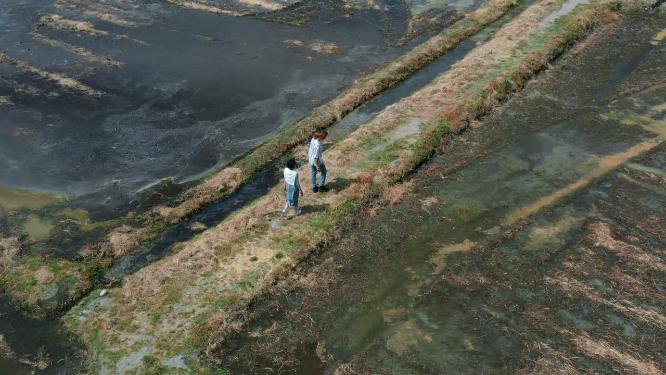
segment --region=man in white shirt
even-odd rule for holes
[[[323,149],[322,141],[326,138],[328,134],[325,130],[319,130],[314,133],[309,145],[308,156],[308,161],[311,168],[311,175],[313,192],[324,192],[328,190],[325,185],[327,173],[326,167],[322,157]],[[317,174],[320,173],[320,179],[318,184],[317,182]]]

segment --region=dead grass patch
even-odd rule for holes
[[[122,66],[123,64],[109,57],[96,55],[91,51],[85,48],[72,45],[59,40],[53,39],[34,31],[31,35],[32,35],[34,39],[42,43],[53,47],[62,49],[73,54],[79,55],[88,61],[111,67],[118,68]]]
[[[18,237],[13,236],[11,237],[6,237],[0,238],[0,271],[5,268],[14,265],[20,253],[21,244]]]
[[[568,357],[563,353],[554,349],[549,345],[543,342],[537,342],[533,341],[526,344],[530,352],[538,352],[540,357],[528,367],[519,372],[522,374],[539,375],[549,375],[553,374],[570,375],[580,374],[571,358]]]
[[[313,42],[307,47],[311,50],[321,54],[325,54],[328,55],[340,53],[340,47],[334,43],[320,42]]]
[[[637,306],[632,302],[627,300],[611,300],[601,296],[590,286],[580,281],[564,275],[557,275],[555,276],[546,276],[545,280],[547,284],[558,286],[571,297],[583,297],[595,303],[604,305],[644,322],[662,329],[666,328],[666,317],[656,311],[650,310]]]
[[[642,359],[621,351],[617,349],[604,340],[593,339],[589,335],[582,333],[571,340],[579,350],[589,356],[608,360],[622,367],[623,372],[638,374],[654,375],[663,374],[661,367],[657,362],[649,359]]]
[[[408,195],[413,191],[414,187],[414,182],[410,180],[410,181],[395,185],[387,188],[383,190],[382,194],[382,198],[390,204],[392,205],[396,205],[401,202]]]
[[[588,225],[588,237],[596,246],[600,246],[609,249],[622,258],[631,260],[636,263],[640,267],[646,267],[661,272],[666,272],[666,264],[658,257],[648,253],[642,249],[634,245],[616,239],[613,233],[611,226],[603,222],[596,222]],[[663,256],[666,251],[663,248],[659,253]]]

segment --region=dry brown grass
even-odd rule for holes
[[[232,16],[240,16],[245,15],[242,13],[214,6],[201,2],[185,0],[166,0],[173,4],[184,8],[208,12],[216,14]]]
[[[399,203],[408,195],[413,191],[414,187],[414,181],[410,180],[410,181],[403,183],[391,186],[382,191],[382,198],[390,204],[395,205]]]
[[[610,361],[622,367],[622,373],[628,373],[650,375],[659,375],[664,373],[660,365],[654,360],[639,358],[628,353],[623,352],[617,349],[607,342],[603,340],[593,339],[588,335],[583,333],[570,340],[575,344],[576,348],[588,356],[595,357]]]
[[[47,26],[54,29],[71,31],[75,33],[87,34],[94,36],[103,36],[108,35],[108,32],[96,29],[93,24],[87,21],[71,20],[57,14],[49,14],[44,16],[40,20],[40,26]]]
[[[6,267],[14,264],[20,253],[20,247],[21,245],[18,237],[14,236],[10,237],[6,237],[0,238],[0,271]]]
[[[141,243],[151,237],[151,235],[148,229],[138,229],[125,225],[117,228],[107,235],[108,247],[111,251],[111,254],[100,254],[103,255],[110,255],[116,258],[127,254],[133,251],[140,246]],[[106,246],[101,248],[103,249],[107,248]]]
[[[641,307],[630,301],[625,299],[616,299],[612,300],[601,296],[590,286],[578,280],[563,274],[552,276],[545,276],[545,283],[558,286],[571,297],[580,297],[585,298],[594,303],[603,305],[612,308],[633,318],[639,321],[643,321],[660,329],[666,329],[666,317],[658,312]]]
[[[66,51],[80,56],[90,62],[96,63],[110,67],[117,68],[121,67],[123,64],[109,57],[96,55],[91,51],[85,48],[72,45],[62,41],[50,38],[42,34],[34,32],[30,35],[36,40],[42,43],[53,47],[62,49]]]
[[[48,266],[43,266],[37,270],[34,275],[35,278],[39,283],[44,284],[48,284],[54,281],[55,277],[55,276]]]
[[[320,42],[312,42],[308,47],[309,49],[318,53],[328,55],[340,53],[341,50],[339,46],[334,43]]]
[[[44,79],[52,82],[65,89],[74,91],[94,97],[99,97],[104,95],[104,93],[94,89],[72,78],[66,76],[59,73],[49,72],[33,66],[25,62],[12,58],[4,53],[0,53],[0,64],[5,64],[12,65],[23,71],[37,76]]]
[[[580,373],[571,359],[564,354],[554,349],[549,345],[540,341],[536,342],[532,341],[526,343],[527,346],[530,352],[539,352],[539,358],[526,368],[520,371],[520,374],[539,375],[549,375],[553,374],[570,375],[574,375]]]

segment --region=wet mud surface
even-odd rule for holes
[[[524,94],[463,133],[444,142],[439,154],[416,173],[402,202],[385,208],[370,207],[362,220],[351,220],[341,239],[301,265],[293,277],[278,284],[269,296],[254,302],[250,326],[227,343],[219,354],[220,363],[232,373],[301,373],[318,374],[390,373],[429,374],[452,373],[663,373],[666,338],[665,258],[666,148],[664,144],[664,118],[666,49],[650,41],[666,26],[661,18],[651,12],[629,15],[620,27],[596,33],[524,90]]]
[[[0,161],[0,185],[69,195],[74,207],[87,209],[96,220],[120,215],[138,200],[135,191],[160,179],[171,179],[180,184],[228,161],[257,145],[270,133],[297,120],[311,108],[338,93],[357,76],[403,52],[409,46],[398,46],[398,39],[404,34],[411,11],[399,1],[381,2],[382,7],[349,8],[337,1],[306,2],[276,12],[244,17],[234,17],[183,7],[167,2],[132,2],[91,4],[70,0],[38,2],[14,0],[2,3],[0,46],[4,53],[0,67],[0,115],[3,121]],[[294,17],[306,15],[307,22],[295,25],[283,21],[287,14]],[[455,11],[448,20],[461,17]]]
[[[76,339],[67,333],[57,320],[41,319],[30,318],[17,312],[14,308],[4,297],[0,297],[0,373],[16,375],[23,374],[32,374],[36,371],[45,374],[68,374],[75,373],[82,361],[83,351]]]
[[[294,122],[312,108],[335,95],[359,75],[407,50],[421,39],[404,39],[412,9],[397,1],[383,1],[381,7],[350,6],[348,1],[306,1],[271,13],[255,12],[247,18],[179,6],[173,2],[85,2],[70,0],[39,2],[13,0],[0,4],[0,116],[4,125],[0,131],[0,202],[2,235],[26,236],[22,249],[78,261],[81,255],[75,252],[106,232],[112,220],[98,225],[94,222],[116,218],[131,210],[144,210],[176,194],[207,171],[220,166],[257,145],[276,130]],[[1,307],[4,321],[0,373],[71,373],[80,364],[80,345],[63,333],[57,317],[30,319],[3,299]],[[275,168],[269,168],[233,195],[165,232],[154,244],[118,261],[105,275],[107,279],[118,279],[163,256],[173,245],[216,223],[275,183]],[[439,10],[440,20],[413,37],[422,38],[462,17],[462,11],[477,7],[482,1],[430,5]]]

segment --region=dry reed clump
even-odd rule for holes
[[[80,93],[94,97],[100,97],[104,95],[104,93],[96,90],[74,79],[58,73],[49,72],[30,65],[23,61],[12,58],[4,53],[0,52],[0,64],[5,64],[12,65],[25,72],[36,75],[41,78],[52,82],[64,89],[80,92]]]
[[[8,96],[0,96],[0,107],[7,106],[13,106],[14,104],[10,97]]]
[[[99,11],[100,10],[92,10],[88,9],[84,11],[85,16],[94,17],[113,24],[124,27],[138,27],[139,25],[135,22],[124,19],[112,13]]]
[[[242,16],[243,14],[238,12],[232,11],[209,5],[205,3],[185,0],[167,0],[168,2],[181,7],[189,9],[203,11],[212,13],[216,14],[232,16]]]
[[[86,34],[98,37],[108,35],[106,31],[96,29],[93,24],[87,21],[80,21],[68,19],[58,14],[50,14],[41,17],[39,26],[47,26],[55,29],[73,31],[71,32]]]
[[[307,47],[311,50],[318,53],[327,55],[336,54],[340,53],[341,50],[339,46],[334,43],[318,42],[313,42]]]
[[[409,194],[413,191],[414,187],[414,181],[410,180],[410,181],[403,183],[391,186],[383,190],[381,195],[383,199],[393,206],[399,203]]]
[[[109,256],[117,258],[125,255],[133,251],[138,248],[140,244],[154,236],[153,232],[148,228],[134,228],[127,225],[121,225],[106,236],[106,243],[102,243],[99,247],[101,249],[110,249],[110,253],[103,253],[102,256]]]
[[[550,375],[554,374],[569,375],[575,375],[580,373],[571,359],[564,354],[554,349],[549,345],[540,341],[536,342],[533,341],[525,343],[531,353],[538,352],[540,357],[535,361],[531,362],[531,365],[519,372],[520,374],[531,375]]]
[[[645,375],[657,375],[665,373],[656,360],[640,358],[621,351],[617,349],[604,340],[593,339],[586,333],[582,333],[571,340],[578,350],[589,356],[599,358],[610,361],[622,367],[622,372]]]
[[[30,33],[34,39],[42,43],[53,47],[62,49],[68,52],[78,55],[91,62],[96,63],[110,67],[117,68],[121,67],[123,64],[109,57],[97,55],[91,51],[85,48],[72,45],[62,41],[50,38],[42,34],[35,32]]]
[[[661,272],[666,272],[666,264],[657,256],[648,253],[636,246],[632,245],[620,240],[615,239],[612,229],[609,224],[602,222],[596,222],[588,225],[588,237],[596,246],[600,246],[612,251],[622,258],[629,259],[636,263],[639,267],[651,269]],[[664,254],[666,250],[662,250],[658,253]]]
[[[18,237],[14,236],[10,237],[6,237],[0,238],[0,271],[9,266],[12,266],[16,261],[20,253],[21,244]]]

